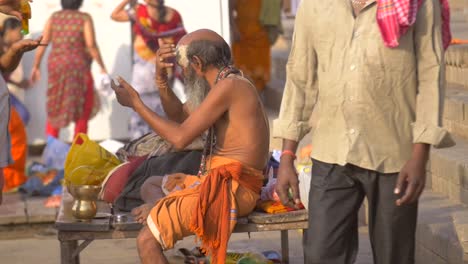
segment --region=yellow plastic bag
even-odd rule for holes
[[[116,156],[109,152],[94,141],[90,140],[86,134],[79,133],[76,137],[69,151],[66,159],[64,168],[66,184],[81,185],[100,185],[108,174],[108,172],[121,163]]]

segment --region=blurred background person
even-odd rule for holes
[[[145,4],[140,4],[130,0],[123,0],[115,9],[112,13],[111,17],[114,21],[121,22],[133,22],[132,32],[134,36],[133,41],[133,65],[131,85],[136,89],[144,103],[155,112],[161,116],[165,116],[158,90],[154,82],[155,72],[155,62],[156,52],[159,48],[158,39],[161,38],[167,43],[172,43],[177,44],[181,37],[186,34],[183,24],[182,18],[178,11],[164,5],[164,0],[145,0]],[[132,111],[129,124],[129,133],[131,140],[153,131],[148,125],[136,112]],[[175,70],[173,68],[172,77],[174,77]]]
[[[20,100],[10,93],[10,118],[8,124],[8,130],[11,137],[11,154],[14,162],[3,169],[4,176],[5,180],[3,190],[6,192],[14,190],[26,181],[25,169],[26,165],[27,149],[27,139],[25,126],[29,119],[29,113],[25,106],[20,101]],[[16,18],[11,17],[6,19],[3,23],[2,30],[0,33],[1,37],[2,50],[2,54],[7,53],[9,49],[12,49],[13,45],[23,39],[23,35],[21,33],[21,22]],[[20,88],[27,88],[27,81],[20,82],[16,82],[10,79],[10,75],[14,68],[12,68],[2,73],[3,78],[7,83],[11,83]]]
[[[61,128],[68,126],[71,122],[75,123],[74,137],[79,133],[87,133],[89,120],[98,112],[100,105],[99,96],[95,93],[93,77],[91,71],[91,64],[93,60],[97,61],[102,74],[108,74],[96,42],[93,21],[90,15],[79,10],[84,0],[61,0],[62,10],[52,14],[45,26],[43,33],[43,42],[52,45],[48,61],[47,119],[46,130],[47,135],[57,138]],[[40,79],[40,66],[46,47],[40,46],[37,51],[31,75],[32,85]]]
[[[5,52],[15,43],[23,39],[23,35],[21,33],[21,23],[18,19],[13,17],[9,17],[3,21],[3,24],[0,33],[3,48],[3,52]],[[10,90],[10,102],[20,116],[24,124],[27,125],[30,119],[30,115],[29,111],[22,101],[12,93],[12,90]],[[29,80],[28,80],[22,76],[22,72],[18,72],[22,80],[17,82],[13,76],[17,72],[18,68],[11,72],[7,72],[3,73],[3,77],[7,83],[21,89],[27,89],[29,86]]]
[[[270,80],[271,62],[271,53],[270,46],[273,45],[281,31],[281,11],[282,5],[281,0],[230,0],[230,16],[232,36],[232,50],[234,63],[255,85],[260,94],[262,93]]]
[[[23,40],[13,43],[5,52],[3,48],[3,37],[0,45],[0,115],[0,189],[3,190],[5,185],[9,185],[9,180],[4,180],[4,170],[13,164],[13,159],[11,155],[11,143],[9,130],[8,130],[10,118],[10,98],[6,83],[3,77],[4,73],[12,72],[18,65],[24,53],[37,48],[41,41],[42,37],[35,40]],[[16,16],[18,19],[22,16],[19,12],[19,1],[11,0],[0,0],[0,13]],[[0,205],[2,202],[2,192],[0,192]],[[15,118],[14,112],[11,117]]]

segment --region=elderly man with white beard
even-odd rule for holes
[[[156,80],[164,107],[169,120],[160,117],[143,104],[136,91],[124,79],[118,78],[120,85],[112,85],[120,104],[134,109],[152,128],[156,133],[174,145],[177,149],[182,149],[203,133],[208,130],[204,156],[197,176],[184,175],[182,180],[175,180],[176,184],[171,184],[170,193],[156,204],[151,210],[144,226],[137,239],[137,246],[142,263],[168,263],[162,251],[172,248],[176,242],[184,237],[195,234],[202,243],[202,247],[212,258],[212,263],[225,263],[227,244],[237,218],[249,214],[254,208],[263,183],[263,170],[268,159],[269,143],[269,132],[268,121],[255,87],[252,83],[242,76],[240,71],[231,66],[231,55],[229,46],[218,34],[209,30],[198,30],[183,37],[177,46],[161,44],[156,65]],[[167,80],[167,69],[174,65],[169,61],[176,56],[177,63],[182,67],[189,94],[199,94],[203,99],[199,105],[193,95],[188,104],[182,104],[169,87]]]

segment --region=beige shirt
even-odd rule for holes
[[[313,158],[325,162],[343,165],[349,163],[364,168],[386,173],[398,172],[410,157],[413,143],[426,143],[439,147],[454,145],[448,132],[441,127],[441,113],[443,108],[444,88],[445,83],[444,58],[441,35],[441,17],[439,0],[428,0],[424,2],[418,14],[416,23],[400,40],[400,47],[391,49],[384,46],[376,20],[376,0],[371,0],[355,19],[350,0],[304,0],[298,10],[292,47],[287,66],[287,78],[279,117],[274,123],[274,137],[299,141],[312,129],[309,121],[313,111],[317,119],[312,136]]]

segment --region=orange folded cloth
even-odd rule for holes
[[[468,40],[459,39],[453,38],[450,44],[452,45],[467,44],[468,44]]]
[[[267,213],[272,214],[283,213],[297,210],[297,209],[285,206],[279,201],[272,201],[268,200],[270,201],[262,201],[258,202],[257,207],[259,209]],[[304,207],[301,203],[299,209],[304,209]]]

